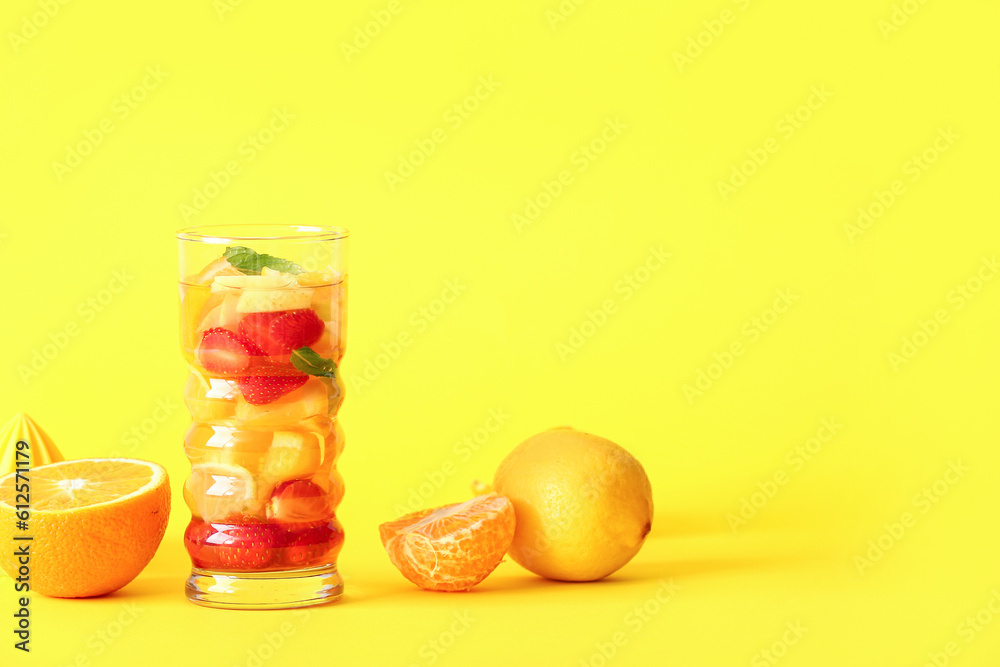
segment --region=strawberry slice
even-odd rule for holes
[[[218,569],[240,571],[264,569],[274,561],[279,536],[277,526],[263,522],[248,522],[248,517],[232,517],[229,521],[240,521],[241,523],[223,523],[211,524],[212,531],[206,538],[199,555],[203,559],[209,558],[218,563]]]
[[[279,482],[275,487],[266,508],[267,519],[284,524],[299,522],[306,523],[321,520],[330,516],[331,512],[328,494],[319,486],[311,481],[300,479]]]
[[[298,309],[284,312],[270,322],[269,337],[279,351],[277,354],[288,354],[301,347],[313,345],[322,336],[325,326],[323,322],[312,309]]]
[[[221,327],[212,327],[203,332],[196,354],[198,360],[208,372],[223,375],[238,373],[245,370],[250,364],[250,357],[255,354],[261,354],[258,348],[251,342],[232,331]]]
[[[278,356],[290,354],[294,350],[314,343],[321,337],[325,327],[324,323],[312,309],[297,309],[280,311],[248,313],[241,318],[238,327],[239,333],[248,340],[253,342],[266,356]]]
[[[217,569],[220,565],[213,550],[205,547],[208,539],[215,531],[211,524],[205,522],[200,519],[192,518],[185,531],[184,538],[184,544],[195,567],[205,569]]]
[[[344,537],[343,530],[338,520],[333,520],[286,526],[280,541],[281,551],[281,562],[288,567],[301,567],[314,566],[334,562],[337,554],[342,546]]]
[[[270,325],[277,317],[293,311],[275,311],[273,312],[254,312],[245,314],[241,319],[238,325],[238,331],[242,336],[256,345],[265,356],[273,356],[281,354],[280,349],[270,338]]]
[[[304,374],[298,375],[251,375],[237,378],[237,383],[246,401],[254,405],[262,405],[270,403],[299,388],[307,381],[308,376]]]

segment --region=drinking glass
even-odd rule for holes
[[[201,226],[178,231],[180,250],[180,331],[183,356],[190,370],[184,396],[192,420],[183,445],[192,469],[184,485],[184,499],[192,515],[184,537],[193,566],[185,591],[193,603],[211,607],[260,609],[299,607],[337,601],[344,587],[336,564],[345,534],[335,514],[345,489],[336,464],[344,445],[344,434],[336,415],[345,393],[338,369],[346,344],[347,230],[342,228],[262,224]]]

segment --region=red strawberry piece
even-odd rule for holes
[[[254,375],[239,377],[237,383],[241,390],[244,398],[249,403],[256,405],[264,405],[272,402],[302,386],[309,377],[304,374],[298,375]]]
[[[276,525],[263,522],[247,522],[247,517],[239,517],[240,523],[224,523],[212,524],[214,532],[207,537],[203,551],[211,551],[219,565],[219,569],[239,571],[260,570],[270,565],[275,558],[279,535]]]
[[[213,327],[204,331],[196,353],[198,360],[208,372],[222,375],[238,373],[245,370],[250,364],[250,357],[257,350],[254,345],[234,332],[221,327]]]
[[[337,554],[342,546],[344,537],[339,521],[335,520],[323,521],[302,524],[283,525],[284,531],[281,538],[282,552],[281,561],[285,566],[299,568],[320,565],[334,562]]]
[[[203,569],[211,569],[219,567],[214,550],[206,547],[208,539],[215,531],[211,524],[205,522],[200,519],[193,518],[186,529],[184,537],[184,543],[194,566]]]
[[[249,368],[241,374],[244,376],[258,376],[271,377],[292,376],[299,377],[303,376],[303,372],[297,369],[290,363],[281,363],[276,357],[261,357],[251,362]],[[287,355],[283,358],[286,362],[291,361]]]
[[[329,494],[316,484],[308,480],[289,480],[278,483],[273,490],[266,510],[268,519],[284,524],[299,522],[312,522],[327,519],[331,513]]]
[[[281,354],[279,347],[274,344],[270,337],[270,326],[274,319],[291,311],[278,311],[274,312],[255,312],[245,314],[241,319],[238,326],[239,333],[257,346],[263,355],[272,356]]]
[[[301,347],[314,344],[322,336],[325,326],[323,322],[312,309],[299,309],[290,311],[285,311],[271,321],[269,329],[269,337],[277,350],[276,354],[288,354]]]

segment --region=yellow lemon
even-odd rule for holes
[[[138,575],[154,555],[166,529],[170,506],[170,489],[166,470],[146,460],[120,459],[83,459],[60,462],[33,468],[26,474],[15,472],[0,479],[0,539],[6,547],[0,553],[0,566],[14,579],[22,566],[30,571],[30,589],[49,596],[74,598],[102,595],[123,587]],[[29,552],[26,565],[15,552],[15,543]],[[14,540],[28,536],[31,540]]]
[[[539,433],[518,445],[501,463],[494,477],[493,490],[511,500],[516,516],[516,530],[509,553],[513,559],[528,570],[547,578],[568,581],[593,581],[610,575],[631,560],[639,550],[651,528],[653,509],[651,485],[642,465],[626,450],[607,439],[570,428],[558,428]]]

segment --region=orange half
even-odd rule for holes
[[[118,458],[114,459],[80,459],[49,464],[0,478],[0,540],[5,545],[0,554],[0,565],[13,579],[19,571],[20,557],[15,554],[15,545],[29,556],[31,590],[53,597],[89,597],[109,593],[126,585],[138,575],[154,555],[166,529],[170,506],[170,487],[166,471],[154,462]]]
[[[468,591],[484,579],[498,566],[514,538],[515,521],[513,506],[506,497],[490,493],[465,502],[416,512],[380,525],[381,539],[391,561],[409,581],[424,589],[439,591]]]

